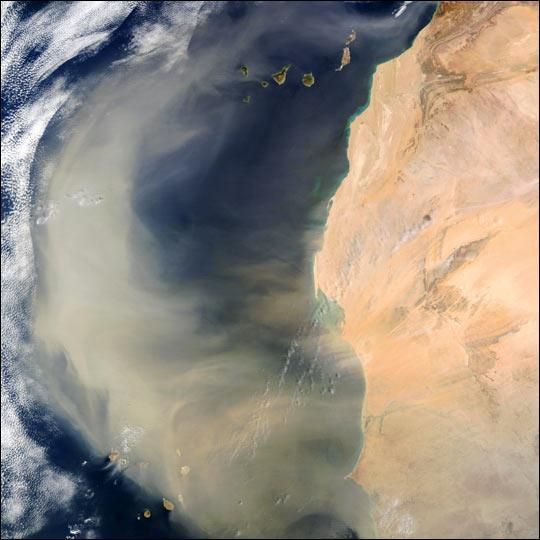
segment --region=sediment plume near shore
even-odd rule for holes
[[[433,20],[405,53],[377,68],[368,109],[352,123],[349,150],[350,171],[334,197],[323,246],[315,262],[316,285],[344,309],[343,337],[353,346],[364,367],[367,388],[363,416],[365,448],[351,475],[372,495],[374,520],[381,538],[538,537],[538,3],[526,2],[442,2]]]

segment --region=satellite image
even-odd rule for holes
[[[539,538],[539,332],[538,327],[539,219],[539,3],[526,1],[267,1],[51,1],[1,2],[1,538],[36,539]]]

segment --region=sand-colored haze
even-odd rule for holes
[[[431,24],[421,33],[410,50],[376,70],[369,109],[352,123],[349,149],[350,171],[334,198],[323,247],[316,260],[317,285],[345,311],[344,337],[351,343],[364,365],[367,387],[364,415],[365,449],[352,475],[373,496],[374,516],[380,537],[521,537],[538,537],[538,32],[538,3],[490,2],[443,2]]]
[[[189,84],[173,73],[155,79],[144,69],[114,73],[94,88],[79,111],[66,123],[63,143],[43,196],[58,212],[34,230],[39,286],[34,299],[34,328],[39,353],[39,365],[52,409],[72,424],[88,445],[88,460],[108,457],[108,470],[135,480],[148,496],[147,505],[157,518],[157,507],[169,510],[172,523],[189,519],[203,537],[301,537],[322,527],[354,529],[364,536],[370,533],[365,496],[353,481],[344,478],[356,460],[360,443],[359,415],[362,392],[361,368],[349,346],[336,336],[325,335],[320,322],[312,321],[307,306],[312,283],[301,272],[286,274],[283,261],[275,258],[225,268],[245,287],[238,287],[245,300],[241,317],[234,318],[229,309],[227,326],[201,321],[205,305],[218,303],[228,291],[224,287],[207,294],[176,277],[167,281],[162,274],[170,269],[158,259],[169,252],[143,221],[134,201],[134,192],[145,198],[148,189],[156,184],[158,193],[166,181],[158,174],[149,174],[138,184],[134,179],[170,149],[181,152],[185,144],[206,129],[205,116],[195,118],[193,126],[172,122],[169,110],[190,100]],[[293,340],[277,353],[267,344],[271,336],[273,344],[293,327]],[[180,172],[176,189],[186,197],[191,194]],[[181,253],[187,261],[197,251],[189,246]],[[223,99],[224,115],[231,104]],[[133,517],[142,509],[133,508]]]

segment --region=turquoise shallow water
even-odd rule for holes
[[[63,163],[75,153],[70,182],[77,171],[114,182],[118,153],[129,155],[129,255],[138,289],[102,301],[102,311],[128,313],[113,330],[105,321],[84,329],[84,336],[100,354],[98,359],[78,358],[74,347],[58,342],[55,355],[43,348],[43,362],[62,393],[62,403],[72,402],[78,414],[70,416],[54,411],[59,420],[54,426],[39,416],[28,415],[26,428],[48,448],[49,460],[90,486],[48,519],[37,537],[58,537],[76,515],[98,515],[94,528],[101,537],[251,537],[366,537],[372,535],[367,494],[345,477],[355,464],[362,446],[360,418],[364,386],[360,361],[337,336],[341,310],[313,289],[312,263],[322,237],[329,200],[348,171],[346,152],[350,122],[367,107],[374,67],[406,49],[434,12],[433,3],[416,3],[396,18],[397,3],[227,3],[194,26],[181,70],[164,69],[183,32],[174,26],[168,52],[127,67],[121,63],[131,26],[163,21],[157,2],[134,14],[113,42],[97,56],[62,68],[79,84],[82,107],[51,124],[38,151]],[[41,247],[38,288],[54,270],[62,283],[71,265],[85,259],[89,273],[102,279],[85,282],[91,300],[116,279],[114,257],[103,243],[92,242],[94,224],[77,218],[63,228],[80,231],[76,243],[57,244],[74,258],[58,267],[46,262],[53,229],[35,231],[36,245]],[[115,414],[142,423],[140,409],[156,410],[160,421],[141,426],[155,443],[151,451],[133,450],[156,473],[153,481],[137,482],[130,470],[122,475],[103,464],[104,451],[88,441],[93,438],[110,448],[118,430]],[[161,493],[173,499],[176,479],[166,486],[168,459],[178,444],[191,467],[185,508],[171,516],[161,508]],[[147,385],[136,397],[121,373],[127,362],[130,371]],[[357,38],[350,45],[351,63],[337,72],[345,41],[354,29]],[[66,126],[83,135],[75,147],[60,137]],[[290,63],[286,82],[281,87],[272,80],[272,74]],[[103,199],[103,220],[116,213],[114,199]],[[143,507],[151,507],[155,518],[149,521],[135,519]],[[301,83],[303,73],[314,73],[316,84],[308,89]],[[95,308],[87,298],[72,312],[89,313]],[[111,345],[104,338],[110,334],[123,336]],[[123,321],[137,318],[137,333]],[[42,294],[45,312],[50,303],[45,290]],[[95,375],[108,370],[106,381]],[[107,354],[116,360],[100,363]],[[117,126],[134,125],[132,132]],[[133,310],[133,297],[142,298]],[[92,379],[82,377],[90,369]]]
[[[317,4],[289,3],[285,6],[272,4],[235,6],[211,18],[192,36],[189,70],[210,63],[207,78],[187,106],[176,111],[182,126],[203,133],[169,154],[153,161],[144,150],[145,167],[137,182],[142,188],[134,193],[135,209],[159,243],[163,279],[198,292],[199,331],[202,336],[224,331],[227,335],[223,351],[235,358],[246,344],[260,365],[260,382],[279,381],[277,390],[270,382],[270,392],[287,393],[289,401],[286,430],[272,424],[265,443],[247,467],[253,467],[253,475],[265,478],[267,470],[289,495],[291,511],[278,512],[288,531],[314,520],[314,531],[330,520],[363,535],[370,535],[368,501],[360,489],[343,479],[352,469],[361,449],[360,418],[363,382],[359,359],[317,319],[311,265],[323,231],[329,200],[347,173],[346,149],[351,121],[367,107],[375,64],[403,51],[432,14],[433,5],[416,6],[405,29],[386,7],[357,4]],[[262,88],[260,82],[285,65],[290,65],[285,85]],[[345,40],[353,29],[357,39],[350,44],[352,62],[341,71],[337,70]],[[299,82],[305,72],[313,72],[316,83],[308,89]],[[254,389],[235,387],[235,400]],[[248,67],[248,77],[244,77],[238,66]],[[231,362],[233,372],[242,368]],[[379,23],[380,32],[371,29]]]

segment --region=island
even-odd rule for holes
[[[349,146],[350,171],[333,198],[323,245],[315,261],[316,286],[344,309],[343,337],[353,346],[363,366],[367,386],[363,412],[364,448],[351,476],[372,496],[374,522],[381,538],[538,538],[538,4],[534,2],[442,2],[430,24],[419,34],[410,50],[376,69],[369,107],[351,123]]]

